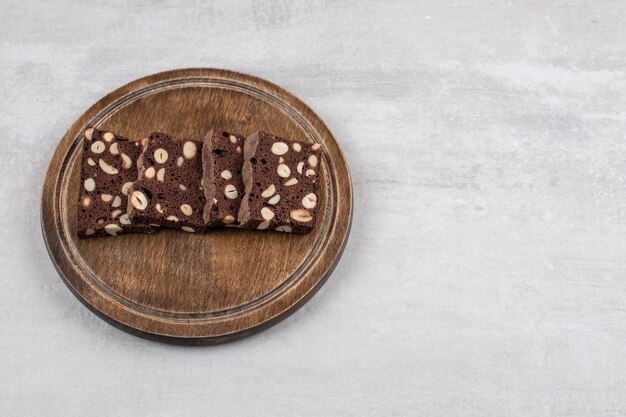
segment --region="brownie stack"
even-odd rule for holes
[[[309,144],[280,137],[264,131],[259,131],[248,137],[218,129],[211,129],[202,141],[174,137],[164,133],[151,133],[141,141],[133,141],[111,132],[90,128],[84,132],[77,228],[78,237],[114,236],[125,233],[147,233],[159,228],[172,228],[191,233],[203,232],[216,227],[231,227],[304,234],[313,230],[316,225],[319,167],[322,158],[320,144]]]

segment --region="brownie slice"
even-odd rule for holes
[[[136,162],[141,152],[140,144],[110,132],[99,130],[91,127],[85,130],[83,137],[83,145],[80,188],[78,208],[77,233],[79,237],[115,236],[120,233],[141,232],[150,232],[151,228],[147,225],[135,224],[126,213],[126,209],[130,187],[137,176]]]
[[[132,184],[128,212],[132,221],[143,224],[157,224],[164,227],[180,229],[189,232],[203,232],[204,226],[202,211],[205,203],[203,191],[201,184],[202,176],[202,142],[184,139],[175,138],[163,133],[151,133],[143,142],[143,150],[137,162],[138,170],[136,181]]]
[[[206,202],[204,209],[204,222],[210,226],[218,226],[223,225],[234,226],[238,213],[239,208],[244,192],[244,187],[241,175],[243,163],[243,151],[244,137],[221,130],[213,129],[207,133],[204,140],[202,156],[203,162],[203,176],[204,194]]]
[[[308,233],[315,227],[317,210],[318,182],[318,172],[321,159],[320,144],[312,145],[285,139],[263,131],[259,131],[246,139],[244,147],[244,163],[242,173],[245,191],[238,214],[239,225],[244,228],[269,229],[283,232]]]

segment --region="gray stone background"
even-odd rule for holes
[[[393,416],[626,416],[626,226],[625,222],[626,124],[626,2],[620,1],[269,1],[242,2],[170,1],[101,2],[0,0],[0,415],[7,416]],[[351,237],[343,258],[330,280],[308,304],[287,320],[255,337],[214,348],[183,348],[148,342],[112,328],[85,309],[67,290],[48,259],[39,226],[40,191],[46,166],[61,135],[86,108],[119,85],[158,71],[193,66],[226,68],[250,73],[280,84],[304,100],[323,118],[344,149],[354,178],[355,212]]]

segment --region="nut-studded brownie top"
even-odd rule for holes
[[[137,180],[133,184],[128,209],[131,219],[141,224],[156,224],[167,227],[181,229],[188,232],[200,232],[204,230],[204,224],[202,214],[205,201],[201,184],[202,176],[202,161],[201,156],[202,142],[185,139],[177,139],[163,133],[152,133],[142,142],[144,146],[143,151],[138,160],[138,173]]]
[[[291,141],[260,130],[247,138],[244,147],[244,165],[242,173],[245,189],[245,194],[240,207],[238,218],[241,227],[272,230],[297,233],[307,233],[315,227],[318,195],[318,172],[321,159],[320,145]]]
[[[147,232],[151,230],[149,226],[134,224],[126,213],[127,202],[131,184],[136,179],[137,173],[136,161],[141,151],[139,142],[134,142],[113,133],[96,129],[91,127],[85,130],[83,137],[83,145],[80,192],[78,207],[78,213],[77,232],[79,237],[101,236],[110,235],[115,236],[119,233],[128,232]]]
[[[243,146],[245,137],[220,130],[212,129],[205,137],[203,147],[203,180],[205,197],[204,220],[207,225],[214,226],[235,224],[244,190],[243,180],[241,175],[243,163]]]

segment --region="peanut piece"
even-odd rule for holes
[[[154,167],[148,167],[144,172],[144,176],[149,179],[151,179],[155,177],[156,172]]]
[[[271,152],[276,155],[281,156],[279,155],[283,155],[288,152],[289,148],[287,144],[283,142],[275,142],[272,146],[271,148]]]
[[[161,164],[165,163],[168,159],[169,156],[167,151],[165,149],[159,148],[155,150],[153,155],[156,162]]]
[[[273,218],[274,218],[275,215],[273,211],[266,207],[263,207],[261,210],[261,215],[264,220],[269,221]]]
[[[109,234],[115,237],[117,234],[123,230],[119,225],[113,223],[111,224],[107,224],[104,228],[105,231]]]
[[[90,192],[94,190],[96,185],[94,179],[92,178],[87,178],[84,182],[84,187],[86,191]]]
[[[96,154],[100,154],[104,151],[106,147],[102,141],[97,141],[93,143],[90,148],[93,153]]]
[[[263,191],[261,195],[263,198],[267,198],[272,196],[276,191],[275,185],[273,184],[271,184],[267,189]]]
[[[181,212],[187,216],[191,216],[193,212],[193,210],[191,206],[187,204],[182,204],[180,207]]]
[[[127,196],[133,183],[129,181],[129,182],[124,183],[121,189],[122,194]]]
[[[283,164],[279,164],[277,168],[277,173],[280,177],[284,178],[288,178],[289,177],[291,173],[290,169],[287,165]]]
[[[280,194],[277,194],[271,198],[266,202],[271,205],[276,205],[280,200]]]
[[[102,170],[106,173],[110,175],[115,175],[119,173],[118,169],[106,163],[103,159],[99,159],[99,165]]]
[[[131,168],[132,164],[132,162],[131,158],[127,155],[123,153],[121,155],[123,168],[126,169],[127,169]]]
[[[228,184],[225,188],[225,196],[229,199],[233,199],[237,198],[238,194],[237,190],[232,184]]]
[[[294,220],[296,221],[305,223],[310,221],[313,219],[312,214],[308,211],[304,209],[298,209],[290,212],[290,217]]]
[[[143,192],[139,191],[134,191],[131,195],[131,202],[132,206],[139,210],[143,210],[142,211],[146,209],[148,205],[148,200],[146,196]]]
[[[185,159],[191,159],[195,157],[197,152],[197,148],[195,143],[191,141],[187,141],[183,146],[183,155]]]
[[[315,207],[317,202],[317,198],[315,194],[313,193],[308,193],[302,200],[302,206],[308,209],[311,209]]]

